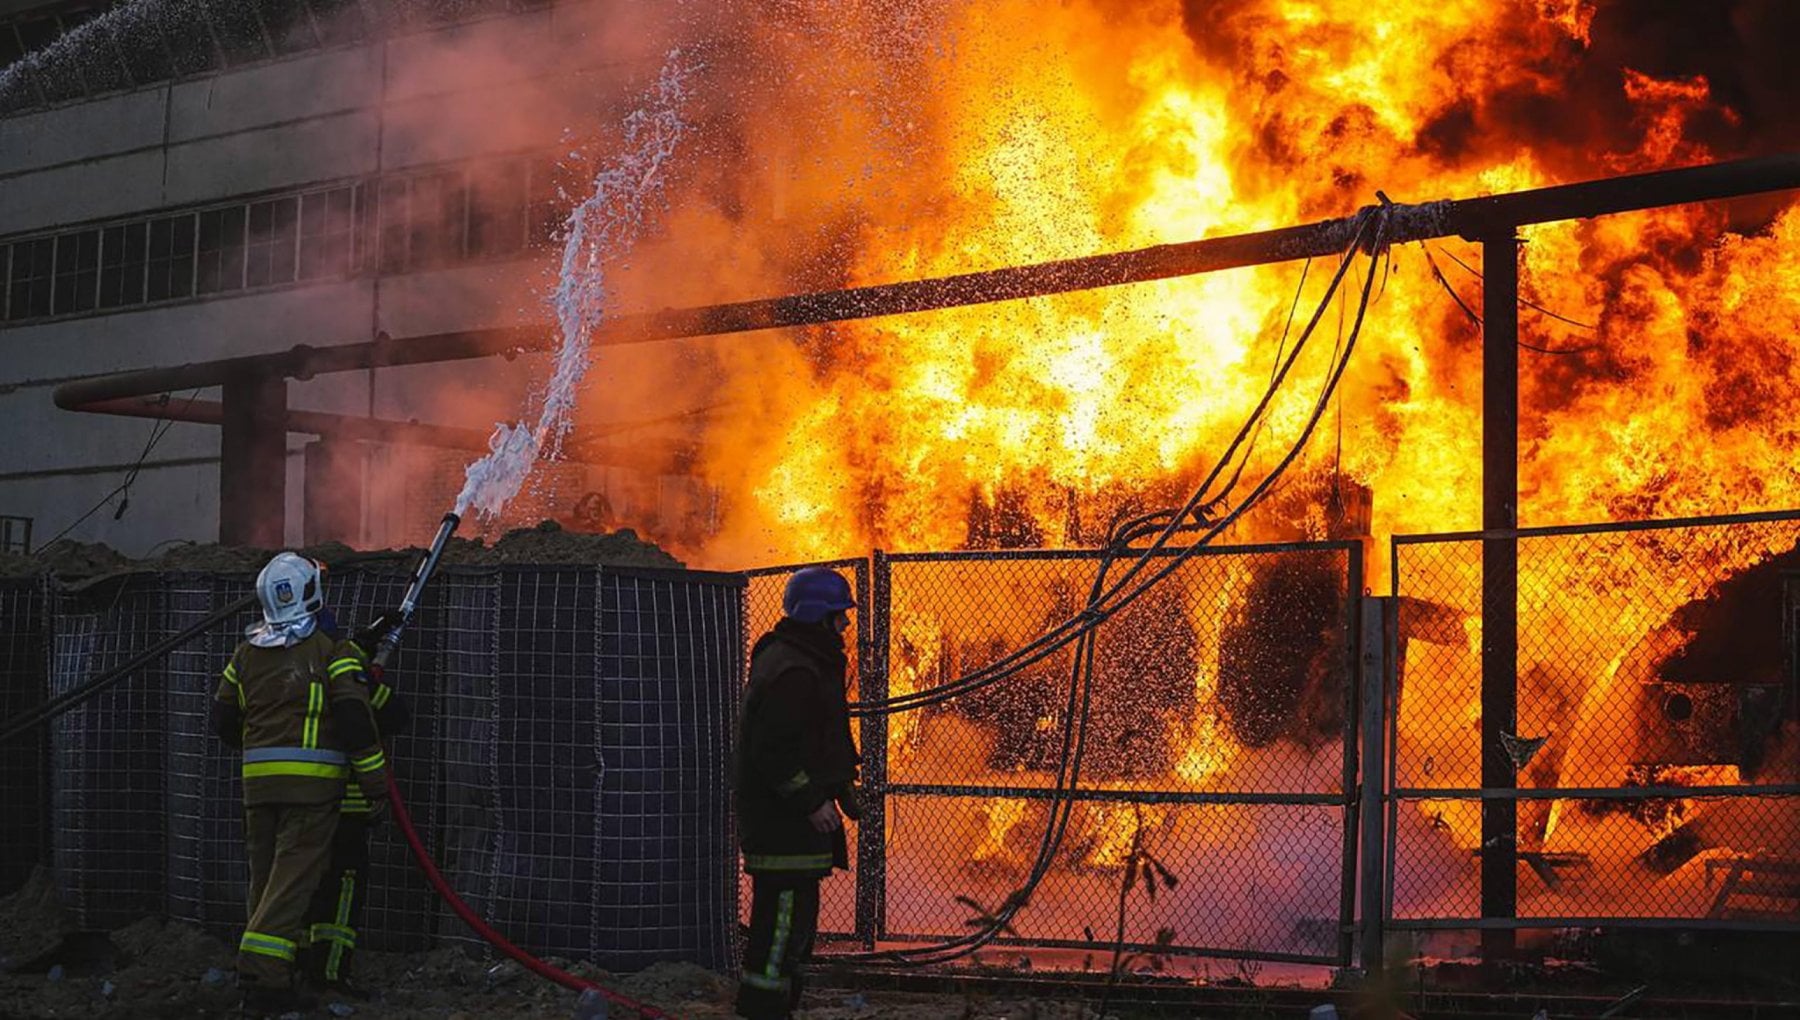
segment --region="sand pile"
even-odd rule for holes
[[[535,526],[511,530],[490,546],[480,540],[451,539],[443,563],[478,566],[529,564],[603,565],[621,567],[681,569],[685,564],[630,529],[604,534],[569,532],[548,519]],[[65,580],[78,580],[131,572],[192,572],[218,574],[255,574],[273,554],[272,550],[211,544],[181,544],[144,559],[131,559],[104,545],[60,540],[28,556],[0,554],[0,577],[52,576]],[[372,569],[386,564],[397,570],[410,570],[423,550],[411,549],[360,552],[340,543],[327,543],[298,550],[337,568]]]

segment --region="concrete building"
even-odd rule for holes
[[[138,0],[120,7],[0,0],[0,333],[0,542],[40,547],[61,534],[141,555],[172,541],[255,540],[265,544],[337,539],[371,547],[418,540],[445,507],[471,454],[287,432],[279,469],[221,474],[222,430],[214,425],[73,412],[53,406],[54,387],[78,377],[247,355],[539,322],[556,230],[580,176],[562,132],[617,122],[621,100],[657,69],[659,41],[639,31],[609,28],[628,0],[402,3],[395,0]],[[342,372],[246,392],[252,402],[282,399],[290,410],[426,423],[514,414],[545,359],[527,356]],[[575,463],[559,498],[571,502],[591,490],[617,503],[619,471]],[[160,397],[176,409],[235,399],[210,386]],[[271,499],[281,511],[247,523],[232,507]]]

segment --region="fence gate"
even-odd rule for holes
[[[1086,740],[1067,833],[1042,884],[1001,944],[1105,953],[1122,930],[1128,952],[1344,964],[1349,962],[1356,904],[1357,650],[1362,564],[1357,542],[1205,548],[1176,565],[1169,576],[1099,628]],[[821,930],[855,941],[939,942],[965,935],[981,908],[993,909],[1025,881],[1053,809],[1073,656],[1067,648],[1005,679],[931,708],[862,720],[859,737],[870,804],[854,836],[856,880],[826,882]],[[1100,561],[1093,551],[1014,550],[883,555],[823,565],[853,571],[859,604],[855,694],[867,700],[931,688],[991,662],[1079,612]],[[781,585],[798,565],[753,572],[748,589],[747,634],[752,640],[779,618]],[[1150,893],[1143,872],[1168,876]],[[1152,569],[1170,566],[1175,552],[1153,558]]]

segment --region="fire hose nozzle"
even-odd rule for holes
[[[384,670],[397,650],[403,632],[412,618],[423,590],[433,574],[449,539],[460,524],[461,516],[453,510],[444,514],[434,540],[417,568],[399,608],[400,617],[382,638],[371,663],[376,669]]]

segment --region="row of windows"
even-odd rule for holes
[[[513,159],[463,168],[398,176],[95,227],[0,245],[0,318],[8,323],[74,315],[243,290],[341,278],[364,272],[391,274],[511,256],[552,243],[566,212],[561,195],[565,172],[549,159]]]

